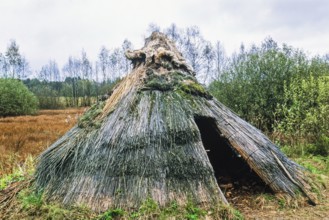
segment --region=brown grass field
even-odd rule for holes
[[[36,156],[52,144],[57,139],[70,129],[76,122],[79,116],[83,113],[84,109],[80,107],[80,109],[50,110],[41,110],[36,116],[28,116],[10,117],[0,118],[0,177],[4,174],[11,173],[13,169],[25,161],[28,155]]]

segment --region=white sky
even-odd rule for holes
[[[168,27],[171,23],[175,23],[178,27],[183,28],[195,25],[199,27],[204,37],[213,42],[220,39],[229,55],[237,50],[242,42],[247,46],[253,43],[259,44],[265,38],[270,36],[280,44],[285,43],[291,46],[303,49],[313,55],[329,53],[329,0],[160,0],[26,0],[0,0],[0,52],[4,53],[11,38],[15,39],[20,47],[20,51],[27,59],[34,70],[39,69],[51,59],[55,59],[61,68],[70,55],[79,56],[83,48],[87,53],[88,57],[94,61],[102,45],[111,48],[120,46],[127,37],[137,49],[143,45],[143,37],[149,24],[154,22],[162,28]]]

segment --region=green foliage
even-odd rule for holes
[[[18,202],[16,205],[21,207],[21,211],[18,213],[11,213],[11,217],[14,219],[22,218],[25,219],[50,219],[54,220],[71,219],[95,219],[95,213],[88,209],[83,207],[63,207],[57,204],[53,203],[48,203],[44,201],[41,192],[36,192],[33,188],[27,188],[23,190],[18,194],[17,198]],[[111,218],[101,218],[104,219],[113,219]]]
[[[310,147],[308,149],[308,153],[315,155],[319,155],[328,156],[329,154],[329,136],[321,135],[315,142],[314,144],[310,144]]]
[[[38,101],[36,97],[28,89],[23,83],[18,80],[12,79],[0,79],[0,116],[13,116],[31,114],[35,114],[38,108]]]
[[[285,81],[288,85],[292,76],[297,75],[303,75],[307,74],[308,68],[308,64],[306,55],[297,50],[294,50],[284,45],[280,47],[271,39],[266,39],[260,47],[253,46],[250,50],[246,51],[242,48],[239,54],[235,54],[230,61],[228,66],[219,79],[210,84],[210,91],[215,97],[233,110],[242,117],[263,131],[272,131],[272,126],[276,118],[275,111],[278,103],[283,103],[284,85]]]
[[[111,220],[117,218],[119,218],[125,215],[126,212],[124,210],[117,208],[119,209],[111,209],[107,211],[100,215],[97,219],[102,220]]]
[[[163,211],[163,216],[171,216],[177,214],[180,208],[176,201],[174,201],[170,203]]]
[[[304,167],[314,174],[318,174],[329,175],[329,159],[328,157],[320,156],[314,156],[310,155],[312,156],[307,156],[296,158],[295,157],[296,162],[297,162]]]
[[[140,207],[139,210],[140,213],[144,214],[148,214],[153,213],[159,211],[159,207],[157,203],[152,199],[151,198],[147,198]]]
[[[9,186],[10,184],[15,182],[24,180],[26,177],[27,176],[32,175],[32,174],[34,171],[34,159],[30,156],[29,155],[22,166],[18,166],[14,168],[12,173],[3,175],[0,179],[0,190],[2,190]]]
[[[278,143],[284,146],[285,151],[292,155],[302,155],[306,154],[329,155],[329,92],[329,66],[327,60],[317,57],[310,59],[301,51],[285,46],[280,47],[271,39],[266,39],[260,47],[254,46],[247,51],[242,47],[240,53],[233,55],[226,69],[219,78],[209,85],[209,90],[216,98],[234,111],[243,118],[265,132],[274,132],[273,137],[277,139]]]
[[[176,201],[171,202],[171,203],[164,207],[160,207],[153,199],[147,198],[137,210],[126,211],[119,208],[115,209],[111,209],[99,215],[97,219],[101,220],[124,219],[158,219],[162,220],[169,219],[181,219],[194,220],[205,219],[207,215],[213,219],[231,219],[242,220],[243,218],[242,214],[237,210],[229,206],[225,206],[221,204],[214,204],[214,206],[208,209],[200,207],[191,201],[190,201],[184,206],[179,206]]]
[[[198,207],[193,203],[192,202],[188,202],[188,204],[186,206],[186,213],[185,215],[186,219],[191,220],[196,220],[201,218],[204,217],[207,213],[206,211]]]
[[[41,207],[43,203],[42,194],[43,193],[37,193],[28,189],[24,190],[23,190],[19,193],[18,198],[21,200],[23,208],[26,209],[32,209],[30,208],[35,207],[37,208]]]
[[[302,154],[306,153],[311,154],[329,155],[329,104],[329,80],[328,76],[321,76],[317,77],[312,74],[307,77],[302,77],[304,78],[297,77],[293,79],[289,86],[285,84],[284,89],[284,98],[282,103],[277,105],[276,113],[279,119],[275,125],[275,130],[280,133],[284,134],[285,138],[281,141],[287,145],[297,145],[295,150],[300,149]],[[298,142],[302,142],[303,143],[295,144]]]
[[[286,206],[286,200],[282,198],[278,199],[278,204],[280,209],[284,209]]]
[[[20,171],[22,170],[18,170],[10,174],[6,174],[2,177],[0,179],[0,190],[2,190],[4,189],[12,183],[15,182],[19,181],[24,180],[24,177],[23,172]]]

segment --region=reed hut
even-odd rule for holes
[[[228,203],[220,187],[222,177],[238,178],[247,173],[251,173],[252,178],[257,178],[274,192],[287,194],[293,197],[301,192],[307,195],[309,186],[304,176],[303,168],[289,159],[260,131],[242,119],[210,95],[204,87],[196,80],[194,72],[184,59],[171,40],[161,33],[153,33],[145,42],[145,46],[139,50],[125,52],[127,57],[133,63],[133,69],[115,88],[108,99],[93,106],[80,118],[79,123],[40,155],[35,176],[37,189],[43,192],[47,199],[65,204],[82,204],[98,211],[103,211],[113,207],[130,208],[137,207],[150,197],[162,207],[173,201],[183,205],[192,200],[198,204],[209,205],[220,202]]]

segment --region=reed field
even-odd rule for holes
[[[0,176],[12,172],[14,168],[24,163],[29,154],[35,157],[52,144],[57,139],[68,131],[76,122],[85,109],[83,107],[78,109],[50,110],[41,110],[37,115],[31,116],[24,116],[0,118]]]

